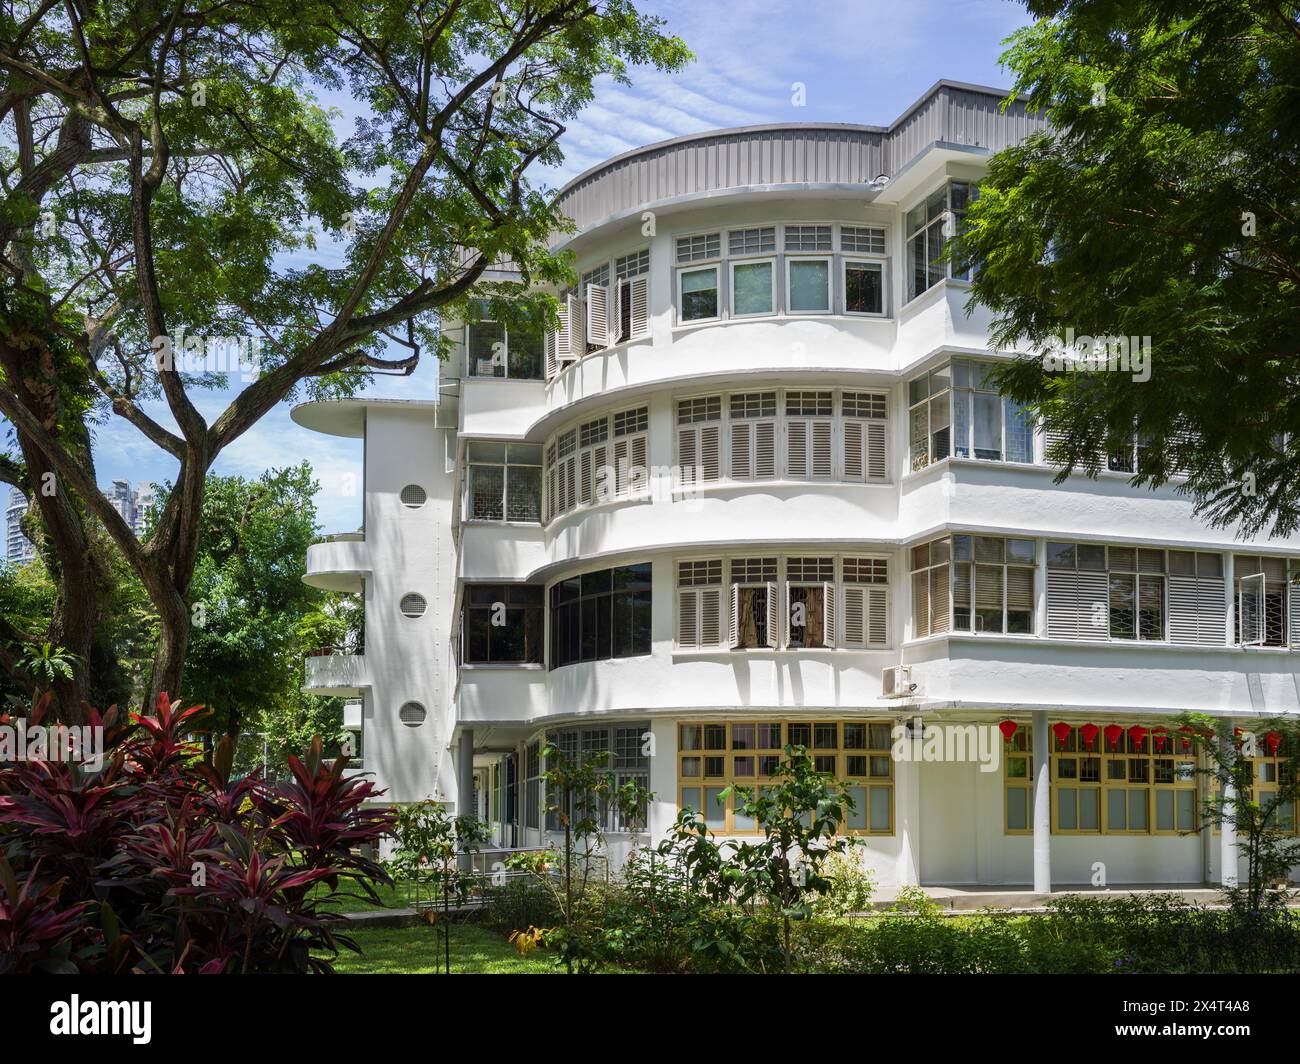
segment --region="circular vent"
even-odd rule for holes
[[[408,484],[401,490],[400,499],[403,504],[410,508],[417,508],[425,504],[427,500],[427,492],[418,484]]]
[[[402,724],[414,728],[423,724],[427,716],[427,712],[424,706],[417,702],[407,702],[400,707],[399,718]]]
[[[400,601],[400,610],[407,618],[419,618],[425,613],[427,606],[426,598],[418,593],[407,593]]]

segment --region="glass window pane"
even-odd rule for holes
[[[849,313],[861,313],[878,314],[883,313],[883,294],[882,267],[876,263],[847,263],[845,267],[845,310]]]
[[[1029,789],[1022,787],[1011,787],[1006,790],[1006,826],[1008,830],[1026,830],[1029,826],[1028,801]]]
[[[725,788],[717,787],[705,787],[704,792],[705,807],[704,812],[705,825],[712,829],[719,830],[723,829],[725,825],[725,800],[722,795]]]
[[[870,829],[874,832],[889,832],[891,828],[891,805],[892,788],[886,787],[871,787],[870,792]]]
[[[1126,803],[1126,793],[1124,789],[1107,789],[1107,828],[1111,831],[1124,831],[1127,826]]]
[[[718,308],[717,271],[715,267],[710,269],[685,272],[680,275],[681,291],[681,318],[686,321],[712,318],[717,316]]]
[[[1145,831],[1149,829],[1148,818],[1148,793],[1146,789],[1133,789],[1128,791],[1128,825],[1130,830],[1139,831]]]
[[[797,312],[828,312],[830,308],[829,283],[829,263],[822,260],[790,260],[789,265],[789,310]]]
[[[1076,802],[1078,791],[1073,788],[1058,788],[1057,793],[1058,815],[1058,829],[1069,831],[1077,830],[1077,806]]]
[[[1088,788],[1079,790],[1079,830],[1100,831],[1100,790],[1095,788]]]
[[[773,313],[772,287],[773,263],[769,262],[736,263],[732,271],[733,286],[733,310],[736,315],[767,314]]]
[[[1156,791],[1156,830],[1161,831],[1172,831],[1176,829],[1175,812],[1175,791],[1162,789]]]
[[[868,825],[868,796],[866,787],[858,786],[848,788],[848,794],[852,798],[854,807],[847,817],[847,827],[851,830],[865,830]]]
[[[1180,831],[1190,831],[1195,829],[1196,821],[1196,792],[1189,789],[1181,789],[1176,792],[1177,798],[1177,826]]]

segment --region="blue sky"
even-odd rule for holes
[[[1022,5],[1006,0],[750,0],[722,7],[693,0],[646,0],[641,9],[661,15],[695,52],[697,61],[677,76],[635,71],[631,87],[601,83],[592,106],[570,126],[561,143],[566,156],[563,168],[537,176],[555,187],[603,159],[642,144],[700,130],[746,124],[793,121],[889,123],[940,77],[1002,87],[1011,81],[998,62],[1005,36],[1029,21]],[[352,530],[360,525],[360,500],[344,488],[353,475],[360,482],[361,442],[319,435],[294,426],[285,403],[219,456],[214,471],[255,477],[266,469],[310,460],[319,478],[318,517],[325,531]],[[119,419],[115,418],[96,435],[96,460],[101,484],[117,479],[162,481],[174,476],[174,462]],[[437,384],[437,364],[424,364],[412,377],[379,379],[370,394],[407,398],[434,398]],[[228,394],[198,391],[195,402],[210,423],[224,408]],[[805,85],[805,106],[793,106],[793,84]],[[352,116],[344,112],[338,125],[340,136],[351,132]],[[313,257],[328,262],[328,249]]]

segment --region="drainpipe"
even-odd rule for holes
[[[476,813],[473,807],[473,776],[474,732],[468,728],[461,731],[457,753],[457,815],[472,815]],[[465,853],[459,856],[459,867],[466,872],[471,869],[471,854]]]

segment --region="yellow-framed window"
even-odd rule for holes
[[[739,811],[736,794],[723,795],[732,785],[762,791],[763,783],[776,773],[786,744],[806,747],[818,770],[846,782],[854,804],[843,830],[854,835],[892,835],[894,830],[894,777],[892,757],[892,721],[797,721],[746,720],[740,721],[678,721],[678,807],[699,809],[708,828],[721,835],[760,834],[760,826]]]
[[[1192,753],[1176,751],[1172,736],[1157,748],[1150,731],[1136,739],[1125,725],[1121,734],[1112,740],[1099,731],[1090,749],[1077,726],[1072,727],[1064,740],[1051,739],[1052,831],[1059,834],[1174,835],[1195,831],[1198,823],[1196,762]]]
[[[1275,751],[1252,758],[1252,796],[1261,806],[1274,801],[1279,790],[1292,786],[1292,758],[1283,740]],[[1285,801],[1275,808],[1270,819],[1270,824],[1281,831],[1293,834],[1299,833],[1297,811],[1297,801]]]
[[[1004,833],[1009,834],[1032,834],[1033,796],[1032,732],[1028,727],[1020,726],[1009,741],[1004,742],[1003,756],[1004,780]]]

